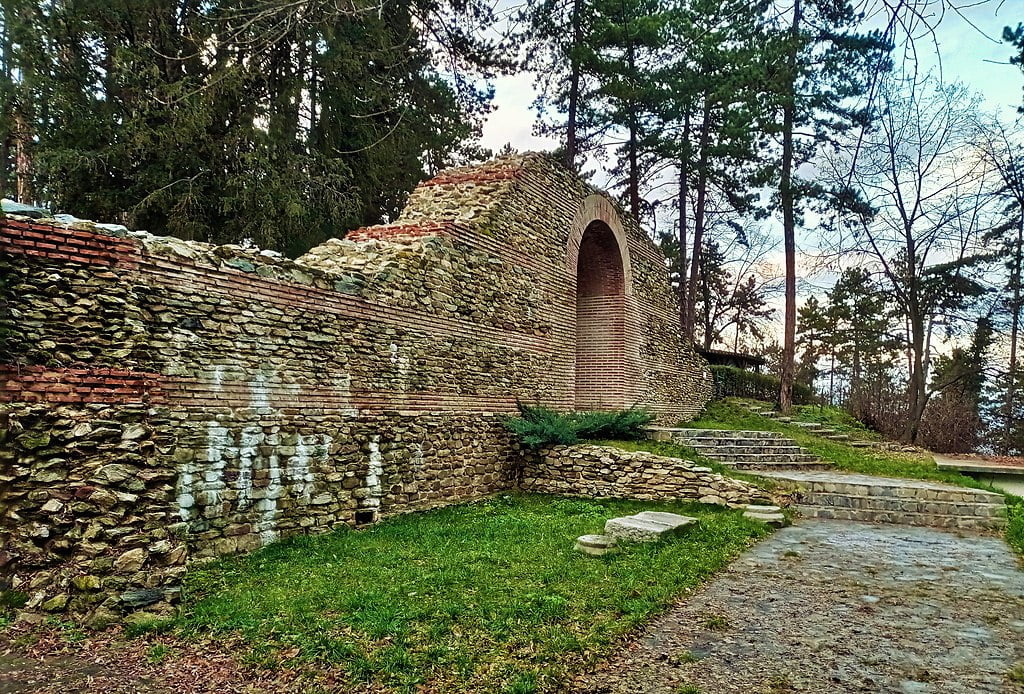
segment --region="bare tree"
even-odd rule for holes
[[[880,115],[876,127],[838,154],[827,158],[825,176],[842,193],[841,200],[851,212],[847,233],[836,239],[840,251],[877,270],[890,292],[907,330],[908,376],[906,441],[915,442],[929,397],[943,388],[941,383],[928,384],[935,329],[941,325],[950,331],[971,299],[984,291],[973,275],[987,256],[979,240],[990,224],[992,171],[984,159],[974,156],[972,132],[978,101],[960,85],[943,85],[933,78],[909,79],[888,78],[880,87]]]
[[[1019,127],[1011,129],[995,118],[981,118],[977,128],[979,153],[998,175],[996,194],[1002,204],[1003,222],[986,238],[997,246],[1007,260],[1006,267],[1008,274],[1002,290],[1003,313],[1009,317],[1009,357],[1005,373],[1005,389],[1000,410],[997,418],[1002,420],[998,449],[1007,455],[1012,447],[1014,423],[1017,410],[1018,352],[1022,302],[1022,271],[1024,263],[1024,131]]]
[[[776,310],[768,302],[782,294],[784,279],[781,268],[771,262],[770,256],[778,250],[775,238],[756,227],[745,229],[735,212],[728,210],[716,211],[709,215],[709,241],[702,253],[703,262],[697,284],[697,342],[707,350],[719,345],[739,351],[741,347],[760,347]]]

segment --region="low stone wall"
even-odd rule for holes
[[[557,446],[541,450],[529,456],[521,474],[521,487],[524,491],[603,498],[626,498],[660,500],[683,500],[738,507],[769,498],[765,490],[744,481],[729,478],[691,462],[644,452],[633,452],[611,447],[584,444],[572,446]]]

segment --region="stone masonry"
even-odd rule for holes
[[[381,516],[470,499],[515,486],[523,458],[499,420],[521,400],[569,410],[644,406],[671,424],[698,412],[711,393],[707,365],[678,336],[678,313],[663,257],[640,229],[609,200],[542,156],[528,153],[448,172],[416,188],[403,215],[392,224],[358,230],[291,260],[273,253],[44,220],[0,219],[0,589],[17,588],[46,610],[113,611],[173,601],[188,561],[258,548],[282,536],[373,522]]]
[[[766,492],[755,485],[736,479],[725,477],[707,468],[691,462],[662,456],[642,451],[632,452],[605,446],[584,444],[571,446],[554,446],[526,456],[527,461],[522,472],[521,487],[528,491],[587,497],[653,499],[674,499],[738,507],[767,499]]]

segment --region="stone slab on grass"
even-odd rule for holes
[[[665,512],[652,512],[648,511],[629,516],[610,519],[605,523],[605,533],[615,538],[628,541],[641,542],[653,542],[678,533],[697,522],[696,518]]]
[[[575,550],[589,556],[602,556],[616,551],[616,539],[608,535],[598,534],[589,534],[578,537],[575,544]]]
[[[761,513],[748,510],[742,515],[746,518],[762,522],[777,528],[783,527],[788,524],[787,518],[781,513]]]

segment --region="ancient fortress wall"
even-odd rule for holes
[[[607,200],[540,155],[524,155],[448,172],[418,187],[401,219],[326,243],[294,262],[273,254],[132,233],[17,219],[0,220],[0,584],[30,593],[32,607],[118,610],[173,600],[189,560],[257,548],[284,535],[363,523],[392,514],[486,495],[515,485],[523,459],[498,417],[515,411],[516,399],[570,410],[644,405],[668,423],[691,417],[709,397],[710,381],[704,362],[679,341],[677,311],[662,257],[650,241]]]

